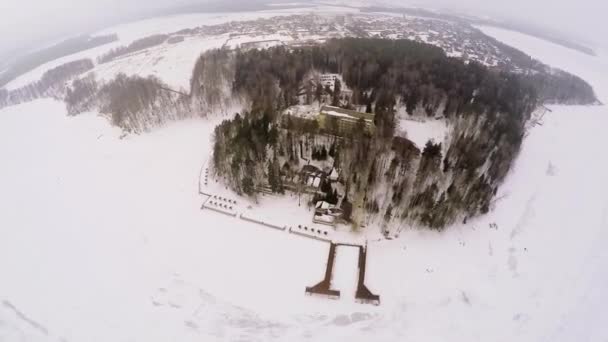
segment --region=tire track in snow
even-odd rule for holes
[[[586,273],[589,276],[600,278],[592,282],[588,281],[588,286],[582,285],[578,285],[585,288],[577,295],[579,306],[562,314],[560,320],[552,334],[549,335],[543,340],[548,342],[557,340],[565,335],[580,338],[580,340],[593,340],[598,337],[608,340],[608,333],[602,331],[596,326],[590,329],[589,321],[585,320],[586,324],[578,325],[572,323],[586,318],[581,316],[581,314],[602,315],[598,309],[604,305],[607,296],[603,295],[605,287],[608,283],[608,277],[604,276],[606,262],[602,265],[602,260],[607,260],[598,253],[603,253],[607,255],[603,246],[608,239],[608,202],[605,202],[602,211],[600,228],[592,246],[588,248],[584,266],[579,270],[577,279],[582,279]],[[592,307],[595,303],[596,307]],[[592,317],[585,317],[588,319]]]
[[[518,220],[515,226],[510,234],[510,239],[512,240],[523,231],[523,229],[527,224],[529,220],[533,218],[535,214],[534,207],[534,202],[536,201],[537,191],[535,191],[533,195],[528,200],[526,203],[525,209],[523,213]]]
[[[3,306],[13,312],[17,317],[18,318],[45,335],[48,336],[48,331],[44,326],[37,322],[27,316],[22,312],[14,305],[9,301],[5,300],[2,301]]]

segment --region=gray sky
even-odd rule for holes
[[[211,0],[0,0],[0,31],[2,35],[0,42],[0,58],[17,49],[28,49],[33,46],[69,35],[73,35],[149,14],[158,9],[175,6],[176,4],[194,2],[203,3]],[[402,4],[417,4],[421,7],[444,8],[466,11],[476,15],[487,14],[496,17],[504,16],[562,31],[591,42],[601,42],[606,39],[601,34],[608,32],[608,19],[604,18],[608,11],[608,1],[604,0],[447,0],[382,0]],[[248,0],[237,0],[247,4]]]
[[[0,42],[0,55],[9,50],[27,48],[33,42],[44,42],[62,37],[66,35],[76,35],[84,31],[112,24],[136,16],[138,11],[142,8],[146,11],[175,2],[170,0],[0,0],[0,31],[2,35]]]

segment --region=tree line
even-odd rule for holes
[[[0,108],[25,102],[44,97],[51,97],[59,99],[63,99],[66,88],[66,82],[94,68],[93,60],[87,59],[80,59],[63,64],[49,70],[44,73],[39,81],[34,82],[13,90],[0,89]]]
[[[121,56],[139,51],[155,46],[159,45],[165,42],[169,37],[169,35],[163,34],[156,34],[136,40],[126,46],[117,47],[98,57],[97,62],[101,64],[109,62]]]

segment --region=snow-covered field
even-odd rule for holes
[[[397,134],[404,136],[413,142],[422,150],[428,141],[432,140],[436,143],[443,143],[447,133],[448,129],[446,121],[444,120],[429,119],[425,121],[418,121],[406,118],[406,119],[399,119],[399,125],[397,129]]]
[[[175,123],[148,134],[120,137],[120,132],[94,113],[67,118],[63,104],[47,99],[0,110],[0,276],[0,341],[169,341],[343,341],[606,341],[608,336],[604,321],[608,313],[608,199],[608,154],[604,152],[608,112],[605,106],[583,107],[555,106],[529,134],[514,168],[498,195],[494,210],[488,215],[440,233],[403,229],[398,240],[368,241],[367,286],[382,297],[380,307],[357,304],[347,294],[337,301],[305,296],[304,289],[323,278],[328,245],[199,208],[205,197],[198,194],[199,170],[209,155],[209,138],[216,120],[191,120]],[[483,28],[486,32],[548,63],[584,77],[594,86],[601,100],[608,104],[608,56],[592,57],[516,33]],[[338,250],[334,279],[350,293],[356,254],[349,248]],[[297,219],[310,214],[304,209],[287,213],[277,204],[276,215],[292,215]]]
[[[91,72],[95,74],[96,78],[105,81],[112,81],[120,72],[129,75],[155,76],[174,89],[189,93],[189,84],[195,62],[203,52],[207,50],[221,48],[228,38],[226,34],[220,36],[187,38],[182,42],[174,44],[165,44],[128,55],[117,58],[115,60],[102,64],[97,65]]]

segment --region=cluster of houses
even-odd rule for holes
[[[399,15],[381,13],[333,14],[327,15],[299,14],[261,18],[256,20],[232,21],[216,25],[204,25],[194,28],[183,29],[174,33],[183,37],[192,35],[211,36],[230,35],[231,40],[242,41],[241,49],[262,48],[281,44],[292,47],[310,46],[322,43],[332,38],[351,37],[362,37],[396,39],[406,39],[430,44],[440,47],[450,56],[508,70],[522,72],[528,69],[527,65],[518,65],[495,40],[489,38],[470,26],[465,20],[458,20],[453,17],[427,13],[412,9],[412,13]],[[332,75],[327,75],[322,82],[331,82]]]
[[[333,106],[323,105],[316,109],[312,106],[305,106],[301,105],[288,108],[284,113],[284,119],[315,121],[321,131],[338,137],[346,135],[361,126],[372,134],[375,129],[373,113],[365,113]],[[322,169],[309,163],[302,167],[298,173],[284,180],[285,187],[293,192],[315,195],[325,195],[321,189],[324,183],[336,183],[339,178],[339,171],[332,167]],[[344,213],[341,208],[326,201],[316,201],[313,217],[313,222],[327,225],[334,226],[343,219]],[[338,74],[324,74],[319,76],[319,81],[323,87],[333,89],[340,78]]]
[[[300,176],[305,185],[305,192],[313,194],[323,194],[320,188],[322,182],[336,183],[339,177],[339,171],[333,168],[324,171],[310,164],[303,166],[300,172]],[[313,216],[313,222],[327,225],[334,226],[339,222],[342,217],[342,210],[334,204],[333,204],[323,200],[315,202],[315,208]]]
[[[339,177],[339,171],[333,167],[329,167],[323,170],[311,164],[307,164],[302,167],[299,172],[290,178],[285,178],[285,187],[294,192],[312,195],[326,195],[322,190],[322,185],[327,182],[334,183],[338,181]],[[322,200],[315,203],[315,210],[313,216],[313,222],[327,225],[334,226],[339,222],[342,217],[342,210],[334,204]]]
[[[323,183],[327,181],[332,183],[337,181],[339,177],[339,171],[334,168],[327,168],[323,170],[311,164],[307,164],[302,167],[299,173],[295,174],[292,178],[285,179],[286,183],[285,185],[289,190],[310,194],[321,194],[320,188]]]

